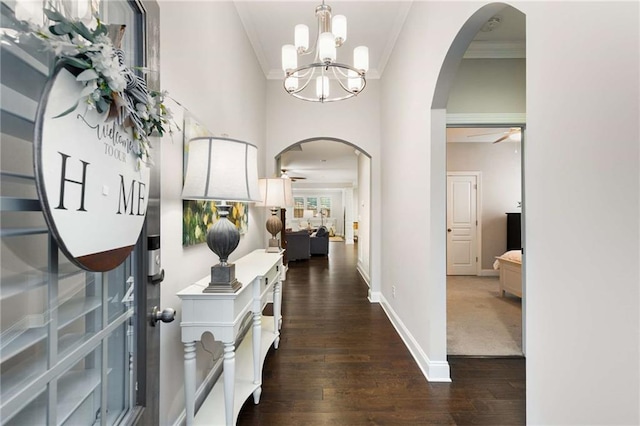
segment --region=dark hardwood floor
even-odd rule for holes
[[[525,425],[525,359],[450,358],[452,383],[428,383],[380,306],[368,303],[366,285],[356,271],[356,246],[331,242],[329,257],[314,257],[308,261],[290,262],[283,294],[283,323],[280,348],[270,350],[264,365],[263,388],[260,404],[254,406],[252,397],[247,400],[239,416],[237,425],[430,425],[434,424],[481,425]]]

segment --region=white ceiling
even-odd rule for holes
[[[303,23],[309,26],[311,43],[315,38],[317,27],[315,8],[323,0],[269,1],[235,0],[235,5],[249,39],[264,73],[267,79],[280,79],[284,76],[281,67],[281,47],[285,44],[293,44],[294,25]],[[348,27],[347,42],[338,51],[338,62],[352,63],[352,48],[361,45],[368,45],[370,56],[370,70],[367,74],[368,79],[381,78],[396,41],[411,7],[412,1],[364,1],[327,0],[326,4],[331,5],[333,15],[342,14],[347,17]],[[357,158],[353,147],[333,141],[315,141],[302,144],[302,150],[284,153],[281,158],[282,168],[290,169],[290,176],[303,176],[308,179],[295,181],[294,187],[349,187],[357,185]],[[480,32],[467,51],[466,58],[525,58],[525,16],[511,7],[506,7],[497,15],[501,22],[492,31]],[[461,133],[462,129],[448,129],[455,134],[449,142],[493,142],[495,135],[471,138]],[[469,129],[473,134],[495,132],[500,133],[509,129],[482,129]]]
[[[268,79],[281,79],[284,75],[281,66],[281,47],[285,44],[293,44],[294,28],[296,24],[306,24],[310,30],[310,43],[314,42],[317,29],[317,21],[314,8],[322,2],[318,0],[298,0],[296,1],[236,1],[235,4],[244,27],[265,75]],[[337,62],[352,63],[353,48],[364,44],[369,48],[370,66],[367,78],[372,79],[378,78],[382,73],[391,53],[411,5],[411,1],[347,1],[333,0],[325,2],[332,8],[332,15],[343,14],[347,19],[347,39],[344,45],[338,49]]]
[[[281,155],[281,168],[287,170],[287,174],[292,178],[299,177],[306,178],[294,181],[294,187],[316,186],[320,184],[330,187],[351,187],[357,185],[357,156],[356,151],[352,146],[339,142],[323,140],[307,142],[300,145],[301,150],[290,150]]]

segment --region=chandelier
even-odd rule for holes
[[[324,0],[322,4],[316,7],[315,12],[318,24],[316,41],[313,47],[309,49],[309,26],[301,24],[295,26],[294,43],[282,46],[282,67],[285,73],[284,82],[284,89],[291,95],[299,99],[314,102],[330,102],[348,99],[360,93],[366,86],[365,74],[369,67],[369,55],[367,46],[359,46],[354,49],[353,56],[353,66],[336,62],[337,49],[343,45],[347,38],[347,21],[345,15],[337,15],[332,17],[330,5],[325,5]],[[314,57],[313,61],[306,65],[298,66],[298,56],[310,56]]]

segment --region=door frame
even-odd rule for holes
[[[161,216],[160,214],[161,168],[152,165],[149,186],[149,197],[144,225],[135,248],[135,278],[137,285],[135,297],[137,303],[136,334],[137,338],[135,366],[137,375],[136,389],[136,415],[132,424],[159,424],[160,404],[160,326],[152,326],[150,322],[151,312],[154,306],[160,306],[160,282],[154,282],[149,275],[148,236],[160,235]],[[157,0],[128,0],[139,12],[137,18],[140,24],[140,43],[137,47],[144,67],[158,71],[147,74],[145,79],[149,90],[160,90],[160,68],[159,47],[160,9]],[[154,146],[154,156],[160,158],[162,150],[158,137]]]
[[[474,176],[476,179],[477,190],[476,191],[476,219],[477,223],[476,228],[476,253],[478,260],[476,263],[476,276],[480,276],[482,269],[482,171],[452,171],[446,170],[446,178],[448,182],[449,176]],[[445,210],[445,214],[448,215],[447,209],[448,205],[448,188],[446,192],[447,200]],[[445,251],[447,263],[449,258],[448,248],[446,248]],[[445,221],[445,226],[449,226],[448,225]]]

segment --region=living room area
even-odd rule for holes
[[[280,171],[280,176],[289,178],[292,182],[293,205],[286,208],[281,215],[283,223],[282,244],[287,250],[287,261],[303,261],[315,256],[319,257],[323,256],[328,257],[334,244],[349,245],[356,245],[357,257],[357,269],[365,280],[369,282],[369,237],[371,160],[369,155],[347,141],[322,138],[316,138],[296,142],[276,156],[276,169]]]
[[[287,260],[292,261],[310,259],[312,255],[325,256],[329,256],[329,232],[325,226],[322,226],[316,230],[311,232],[305,229],[294,231],[286,232],[283,245],[286,250]]]

